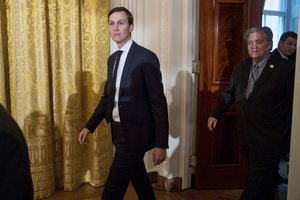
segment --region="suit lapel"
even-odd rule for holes
[[[137,46],[138,45],[134,42],[133,42],[131,47],[129,51],[124,65],[123,72],[121,78],[120,87],[119,96],[121,95],[124,89],[127,82],[128,76],[131,69],[133,65],[135,50]]]
[[[111,55],[108,61],[108,70],[107,79],[109,87],[110,88],[112,87],[111,83],[112,79],[112,74],[116,58],[117,55],[116,52],[115,53]]]
[[[244,90],[243,95],[244,98],[246,98],[246,92],[248,84],[249,74],[250,76],[250,71],[252,63],[252,61],[250,58],[249,61],[245,63],[243,67],[242,65],[243,70],[241,70],[241,76],[242,86]]]
[[[273,57],[271,55],[265,66],[261,74],[258,79],[255,83],[253,90],[251,94],[252,95],[261,87],[272,73],[276,67],[275,63],[274,65]]]
[[[245,89],[247,88],[249,76],[250,74],[250,70],[252,65],[252,61],[251,60],[248,62],[247,63],[245,66],[242,67],[245,67],[246,70],[242,70],[242,75],[243,85]]]

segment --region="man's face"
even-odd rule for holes
[[[116,42],[118,47],[120,48],[129,40],[131,36],[131,32],[132,32],[134,27],[133,24],[129,25],[128,18],[127,14],[125,12],[121,11],[120,12],[116,12],[110,15],[108,21],[108,27],[110,35],[112,39],[112,40]]]
[[[280,41],[278,47],[281,52],[286,56],[290,56],[289,55],[293,54],[297,47],[297,40],[291,37],[289,37],[284,40],[286,41]]]
[[[268,55],[272,46],[271,42],[268,42],[267,40],[267,36],[265,33],[261,32],[256,32],[254,33],[250,33],[247,40],[248,53],[251,58],[256,62],[259,62]]]

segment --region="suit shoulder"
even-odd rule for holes
[[[251,66],[252,62],[251,58],[248,58],[244,59],[235,64],[234,69],[238,69],[243,67],[246,66]]]
[[[270,64],[275,64],[279,66],[285,67],[289,67],[293,68],[295,64],[295,63],[286,59],[284,59],[280,57],[272,55],[271,54],[269,61]]]
[[[6,138],[14,141],[21,145],[27,146],[26,145],[26,144],[24,136],[22,131],[16,121],[4,110],[1,110],[0,108],[0,117],[3,123],[0,124],[0,134],[2,138]]]
[[[140,45],[136,44],[136,49],[138,53],[147,55],[152,56],[158,57],[157,56],[152,50],[151,50]]]
[[[138,60],[144,62],[154,63],[157,66],[159,66],[159,60],[157,55],[152,51],[146,48],[135,43],[134,52],[135,52],[134,54],[137,59]]]
[[[246,58],[244,59],[243,59],[236,64],[239,65],[243,65],[247,64],[252,63],[252,59],[250,58]]]

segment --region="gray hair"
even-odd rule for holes
[[[267,37],[267,41],[272,45],[273,41],[273,35],[272,31],[269,27],[265,26],[264,27],[258,26],[254,26],[250,28],[245,31],[244,36],[244,40],[247,41],[249,36],[251,33],[260,32],[265,33]]]

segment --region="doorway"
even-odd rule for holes
[[[200,56],[200,71],[198,93],[197,127],[196,140],[196,152],[197,160],[195,186],[198,189],[216,189],[243,188],[247,169],[247,165],[239,146],[238,141],[238,135],[236,131],[236,123],[234,105],[218,123],[218,127],[213,134],[207,129],[207,120],[209,115],[210,109],[223,89],[228,83],[234,64],[238,61],[247,56],[246,49],[243,40],[243,33],[249,26],[261,24],[261,20],[263,5],[263,0],[213,0],[211,1],[200,1],[200,38],[199,42]]]

